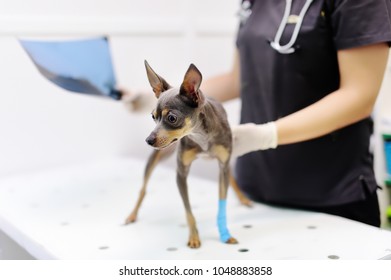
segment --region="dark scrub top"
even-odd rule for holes
[[[391,41],[391,32],[390,21],[391,7],[390,0],[314,0],[305,17],[295,45],[296,51],[292,54],[280,54],[270,46],[280,24],[285,8],[285,0],[254,0],[250,17],[240,25],[237,41],[241,64],[241,123],[251,122],[260,124],[276,120],[299,110],[317,101],[339,88],[339,71],[336,51],[375,43]],[[368,118],[359,122],[319,138],[301,143],[280,146],[276,149],[250,153],[238,158],[236,166],[236,174],[240,185],[250,198],[262,202],[293,206],[326,206],[339,205],[362,200],[377,188],[373,168],[372,156],[369,151],[369,141],[373,127],[372,120]],[[294,24],[288,24],[281,39],[281,45],[286,44],[291,38]],[[291,14],[298,15],[306,0],[293,0]]]

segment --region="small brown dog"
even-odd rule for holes
[[[161,77],[153,71],[145,60],[145,65],[149,82],[158,100],[157,105],[152,114],[156,127],[146,139],[147,143],[155,148],[148,160],[145,170],[143,185],[136,206],[126,220],[127,224],[133,222],[137,219],[138,211],[145,196],[147,184],[154,168],[160,161],[174,152],[178,142],[177,167],[177,184],[185,207],[187,219],[190,231],[188,246],[192,248],[197,248],[201,245],[194,217],[191,210],[187,187],[187,177],[191,163],[200,155],[206,155],[218,160],[220,170],[219,183],[219,208],[217,220],[221,241],[231,244],[237,243],[236,239],[231,236],[226,226],[226,200],[229,181],[242,204],[250,206],[252,202],[244,196],[230,172],[229,163],[232,147],[232,137],[225,110],[220,103],[203,95],[200,89],[202,75],[192,63],[186,73],[180,88],[173,88]]]

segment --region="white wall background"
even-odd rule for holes
[[[173,84],[179,83],[190,62],[195,63],[202,72],[205,78],[230,68],[237,24],[236,16],[239,0],[167,0],[163,1],[109,0],[0,0],[0,177],[15,175],[116,156],[132,156],[146,159],[152,149],[144,141],[154,125],[149,113],[130,114],[120,102],[69,93],[53,85],[40,75],[18,42],[18,38],[32,37],[39,39],[109,36],[115,71],[119,85],[132,89],[149,88],[143,62],[146,58],[157,71]],[[32,257],[0,231],[0,259],[28,259]],[[213,162],[195,163],[192,171],[198,175],[215,177],[218,171]],[[237,121],[238,103],[227,104],[233,122]],[[173,158],[164,164],[174,166],[175,162]]]
[[[125,0],[29,0],[0,0],[0,177],[86,161],[90,161],[118,155],[145,157],[151,150],[143,141],[153,126],[149,114],[130,115],[119,102],[68,93],[45,80],[37,71],[18,43],[18,38],[31,37],[52,39],[59,37],[87,37],[99,35],[109,35],[115,69],[119,84],[131,89],[148,87],[142,60],[147,59],[156,70],[174,84],[179,82],[190,62],[195,63],[207,78],[231,67],[237,23],[236,12],[241,0],[151,0],[147,1]],[[376,119],[380,120],[385,115],[391,116],[391,71],[387,70],[386,79],[378,105]],[[384,163],[381,141],[376,137],[376,169],[380,183],[384,177]],[[195,165],[194,172],[204,176],[213,176],[214,169],[203,163],[203,167]],[[227,104],[231,122],[237,122],[238,112],[238,102]]]
[[[149,89],[142,60],[148,59],[152,67],[174,84],[179,83],[190,62],[195,63],[206,78],[231,67],[237,23],[236,12],[240,1],[212,0],[169,0],[163,1],[153,0],[147,1],[125,0],[62,0],[58,1],[44,0],[25,1],[19,0],[0,0],[0,80],[2,85],[0,93],[0,176],[38,170],[55,166],[93,160],[118,155],[146,157],[152,149],[143,142],[153,126],[149,113],[136,115],[128,113],[119,102],[68,93],[45,80],[38,72],[18,43],[18,38],[30,37],[42,39],[51,39],[61,37],[89,37],[99,35],[109,35],[115,70],[119,84],[131,89],[142,88]],[[231,114],[235,122],[238,114],[234,111]]]

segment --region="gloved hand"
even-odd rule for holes
[[[154,94],[153,92],[143,91],[136,91],[132,92],[124,88],[119,88],[122,94],[122,96],[121,100],[124,105],[130,112],[143,113],[147,112],[148,113],[152,112],[152,111],[156,105],[157,99]]]
[[[278,139],[277,130],[276,126],[274,122],[270,122],[265,124],[259,124],[249,123],[233,126],[231,127],[233,139],[233,145],[232,158],[237,157],[245,154],[251,152],[260,150],[273,149],[277,147],[278,143]]]

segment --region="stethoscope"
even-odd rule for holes
[[[270,42],[270,46],[281,54],[291,54],[295,52],[295,48],[293,46],[295,43],[299,34],[300,29],[302,25],[303,20],[310,6],[314,0],[306,0],[306,2],[301,10],[296,22],[295,27],[290,40],[287,44],[281,45],[280,41],[290,16],[292,5],[292,0],[286,0],[286,4],[284,14],[276,34],[274,40]],[[254,0],[245,0],[242,4],[239,14],[240,20],[243,25],[247,20],[251,14],[251,7]]]

